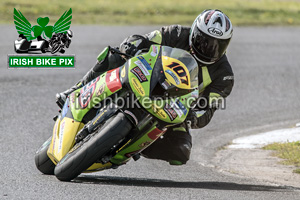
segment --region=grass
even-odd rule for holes
[[[263,147],[263,149],[268,150],[274,150],[274,156],[276,156],[285,159],[280,163],[287,165],[293,165],[297,167],[300,167],[300,143],[298,140],[297,142],[279,143],[274,143]],[[300,175],[300,168],[297,169],[293,171],[295,173],[299,173]]]
[[[158,0],[144,1],[128,0],[124,1],[118,0],[68,0],[64,1],[58,0],[45,0],[41,1],[23,0],[1,0],[0,5],[0,23],[4,23],[13,24],[13,8],[19,9],[32,24],[36,24],[36,18],[48,16],[50,19],[50,24],[54,24],[57,19],[63,14],[63,12],[71,7],[73,10],[73,15],[72,24],[78,24],[131,25],[159,25],[176,24],[191,25],[197,15],[203,10],[209,8],[215,8],[220,9],[226,13],[230,18],[234,25],[300,25],[300,0],[230,0],[226,1],[222,0],[207,1],[191,0],[181,1],[183,0]]]

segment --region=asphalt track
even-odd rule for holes
[[[58,109],[54,101],[55,92],[64,90],[79,80],[94,63],[99,52],[107,45],[118,45],[126,36],[136,33],[146,33],[158,27],[119,27],[97,26],[73,26],[74,36],[70,49],[66,52],[76,54],[77,61],[75,70],[56,69],[50,70],[7,70],[7,54],[13,53],[13,42],[17,37],[17,32],[13,26],[0,26],[1,35],[0,42],[1,61],[0,74],[0,164],[0,199],[150,199],[299,199],[299,189],[286,186],[280,186],[248,178],[221,172],[210,164],[210,160],[218,149],[235,138],[265,130],[291,126],[300,119],[299,109],[300,105],[299,97],[300,73],[300,43],[299,36],[300,28],[283,27],[273,28],[235,28],[232,43],[227,53],[235,73],[235,85],[231,96],[227,99],[226,110],[217,112],[212,121],[206,128],[193,132],[193,146],[192,157],[187,165],[179,167],[171,166],[164,162],[160,161],[141,159],[137,162],[132,161],[116,170],[109,170],[92,174],[85,174],[71,182],[60,182],[53,176],[42,175],[35,167],[34,160],[34,155],[39,146],[51,135],[53,123],[52,118],[56,113]]]

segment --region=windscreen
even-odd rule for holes
[[[185,89],[193,89],[197,87],[198,87],[198,65],[194,58],[186,51],[180,49],[163,46],[162,49],[162,62],[164,73],[167,79],[167,82],[171,83],[170,84],[170,86],[174,86],[178,88]]]

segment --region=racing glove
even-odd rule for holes
[[[189,115],[188,113],[187,119],[186,119],[188,123],[192,129],[197,129],[205,127],[210,121],[213,116],[214,113],[216,109],[214,108],[210,108],[206,110],[198,110],[200,111],[194,110],[190,110]]]
[[[135,45],[128,42],[125,42],[121,44],[120,47],[120,52],[124,53],[128,55],[134,56],[138,50],[138,49]]]

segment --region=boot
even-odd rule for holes
[[[59,93],[56,94],[56,103],[61,109],[65,103],[66,100],[69,95],[74,91],[82,87],[83,86],[82,81],[80,81],[75,85],[73,86],[69,89],[63,92]]]

